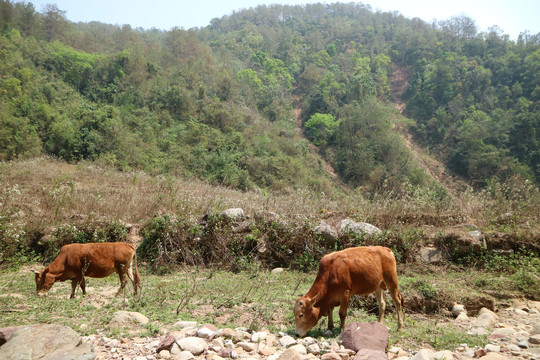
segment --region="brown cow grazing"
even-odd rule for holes
[[[65,245],[61,248],[60,252],[56,259],[42,271],[38,271],[32,270],[35,274],[36,287],[38,296],[45,295],[56,281],[72,280],[72,290],[70,298],[74,298],[77,284],[80,284],[83,294],[86,295],[86,289],[85,276],[96,278],[103,278],[108,276],[115,272],[119,274],[121,284],[116,296],[121,294],[127,282],[125,276],[126,274],[133,284],[135,296],[137,293],[137,288],[141,288],[136,258],[136,252],[134,248],[131,244],[120,242],[113,243],[92,243],[82,244],[76,243]],[[133,274],[132,264],[134,268]]]
[[[398,288],[398,281],[395,256],[389,248],[378,246],[350,248],[328,254],[320,260],[318,274],[312,286],[305,296],[298,297],[294,307],[294,312],[296,327],[296,335],[305,336],[309,330],[313,328],[321,317],[328,316],[328,329],[333,330],[333,321],[332,312],[334,307],[340,306],[339,312],[341,331],[344,327],[350,298],[353,295],[362,295],[366,296],[375,291],[379,305],[379,322],[383,322],[385,307],[385,301],[383,295],[383,290],[388,289],[391,296],[398,315],[398,330],[403,327],[402,310],[403,298]]]

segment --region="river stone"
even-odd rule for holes
[[[293,349],[287,349],[276,359],[281,360],[302,360],[302,357]]]
[[[479,316],[485,313],[491,314],[494,318],[498,319],[498,315],[496,313],[489,309],[485,307],[483,307],[479,310],[478,314]]]
[[[208,345],[206,341],[200,338],[196,337],[186,337],[188,338],[181,339],[177,342],[181,349],[185,351],[189,351],[191,353],[196,356],[199,355],[205,351],[208,347]]]
[[[528,341],[530,344],[534,344],[536,345],[540,344],[540,334],[534,334],[529,337]]]
[[[477,318],[474,322],[472,326],[475,327],[489,328],[493,328],[494,326],[497,322],[497,318],[495,314],[491,312],[482,312]]]
[[[236,344],[236,345],[241,348],[245,351],[248,352],[252,352],[256,350],[256,344],[249,342],[240,342]]]
[[[489,352],[499,352],[501,351],[501,347],[496,345],[491,344],[487,344],[485,347],[485,349]]]
[[[206,339],[212,339],[216,333],[217,332],[213,330],[208,327],[204,326],[199,329],[198,329],[196,333],[198,337]]]
[[[528,316],[529,313],[526,311],[522,309],[517,308],[515,309],[514,310],[515,314],[521,316]]]
[[[463,313],[467,313],[465,306],[461,304],[455,304],[452,309],[451,311],[455,318],[456,317],[460,314]]]
[[[195,359],[195,357],[191,352],[187,351],[183,351],[181,352],[175,356],[175,360],[188,360]]]
[[[92,345],[81,341],[80,335],[70,328],[65,326],[50,324],[38,324],[40,325],[21,326],[15,331],[9,341],[0,347],[0,359],[7,360],[32,360],[36,359],[45,360],[92,360],[96,358]]]
[[[221,338],[214,338],[209,344],[209,350],[216,351],[214,352],[219,353],[219,351],[225,347],[224,343],[223,338],[219,337]]]
[[[307,355],[307,350],[305,346],[301,344],[297,344],[292,346],[289,348],[295,350],[298,354],[303,355]]]
[[[295,339],[288,335],[286,335],[279,339],[280,344],[284,347],[286,348],[297,343],[297,342]]]
[[[273,355],[276,353],[276,349],[275,348],[271,346],[267,346],[263,344],[260,344],[258,348],[258,352],[260,355],[267,356]]]
[[[137,312],[118,311],[113,314],[112,318],[108,324],[114,326],[119,326],[124,325],[128,323],[133,323],[142,325],[146,325],[149,321],[147,317]]]
[[[165,359],[169,359],[171,356],[170,352],[167,350],[162,350],[156,353],[158,353],[160,357],[160,358]]]
[[[419,351],[409,360],[430,360],[430,356],[432,353],[432,351],[425,349],[423,349]]]
[[[329,352],[331,353],[327,353],[321,356],[321,360],[342,360],[339,354],[338,354],[334,352]]]
[[[506,360],[508,359],[504,356],[498,353],[494,352],[488,352],[486,355],[481,357],[481,360]]]
[[[252,334],[251,339],[252,342],[257,343],[266,339],[268,334],[265,332],[256,332]]]
[[[197,327],[197,322],[193,321],[186,321],[178,320],[173,326],[181,329],[188,328]]]
[[[490,336],[490,337],[499,338],[504,338],[504,337],[512,335],[516,333],[516,329],[508,327],[509,328],[498,328],[494,330],[493,331]]]
[[[439,351],[434,353],[429,356],[430,360],[454,360],[454,356],[452,352],[448,350],[442,350],[444,351]]]
[[[227,339],[231,339],[236,342],[237,340],[238,342],[241,338],[241,335],[234,330],[230,328],[226,328],[221,332],[220,336]]]
[[[156,350],[157,353],[161,352],[163,350],[170,350],[175,341],[175,337],[171,334],[168,334],[168,335],[161,339],[159,344]]]
[[[353,359],[354,360],[388,360],[388,358],[387,354],[383,351],[367,349],[361,349],[361,350],[357,352]]]

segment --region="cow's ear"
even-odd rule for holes
[[[308,308],[312,308],[318,300],[319,298],[320,293],[319,293],[313,297],[309,302],[308,304]]]

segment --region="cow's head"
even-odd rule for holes
[[[48,272],[46,268],[45,270],[41,271],[32,270],[32,271],[35,275],[36,289],[37,295],[40,296],[46,295],[46,294],[51,288],[55,281],[55,277]]]
[[[314,307],[315,304],[319,298],[319,293],[311,299],[310,298],[302,296],[297,299],[294,308],[294,312],[296,327],[296,334],[301,337],[306,335],[308,331],[312,329],[317,323],[319,318],[320,307]]]

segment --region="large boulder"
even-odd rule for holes
[[[88,343],[83,343],[79,334],[69,327],[51,324],[39,324],[39,325],[20,326],[13,334],[7,343],[0,347],[0,359],[7,360],[91,360],[96,358],[92,345]]]
[[[147,317],[137,312],[118,311],[113,314],[111,321],[110,319],[109,325],[114,326],[122,326],[128,324],[142,326],[148,324],[149,320]]]
[[[319,224],[314,228],[314,232],[319,235],[327,242],[331,244],[335,243],[338,239],[338,234],[336,230],[330,225],[323,220],[321,220]]]
[[[220,213],[221,216],[228,219],[233,220],[242,220],[244,217],[244,210],[241,208],[229,208]]]
[[[419,252],[417,256],[417,259],[425,263],[429,263],[431,264],[438,263],[442,263],[446,261],[446,258],[443,251],[434,247],[422,247]]]
[[[378,235],[382,233],[380,229],[368,223],[360,222],[356,222],[352,220],[347,218],[342,220],[340,226],[340,230],[341,234],[345,233],[350,232],[357,234]]]
[[[440,239],[438,239],[447,250],[452,253],[464,255],[465,254],[478,252],[487,247],[483,234],[479,230],[470,231],[456,227],[447,230],[442,236],[436,235]]]
[[[0,346],[7,342],[11,337],[13,334],[20,326],[16,326],[12,327],[0,328]]]
[[[357,352],[363,349],[385,352],[388,345],[389,333],[385,325],[378,322],[353,322],[345,325],[343,330],[342,339],[342,344],[345,348]]]
[[[498,320],[498,316],[492,311],[486,308],[482,308],[479,313],[479,315],[472,325],[473,328],[481,327],[484,328],[493,328],[497,322]]]

